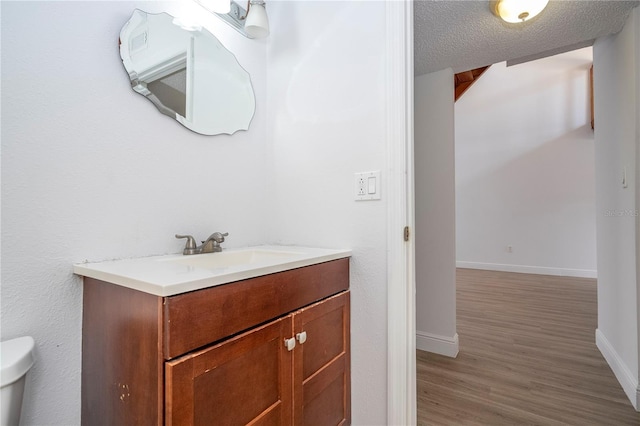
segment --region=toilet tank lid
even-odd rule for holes
[[[6,341],[0,342],[0,363],[1,367],[0,374],[0,387],[6,386],[18,380],[32,367],[34,362],[33,355],[33,350],[35,343],[33,337],[26,336]]]

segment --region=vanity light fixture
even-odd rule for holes
[[[209,0],[194,0],[209,11],[214,13],[243,35],[249,38],[263,38],[269,36],[269,24],[264,0],[248,0],[246,10],[241,6],[232,0],[226,0],[229,6],[229,12],[219,12],[211,8],[207,5]]]
[[[230,12],[231,8],[231,4],[230,0],[197,0],[197,2],[209,11],[216,13],[220,13],[225,14]]]
[[[550,0],[498,0],[496,1],[492,1],[492,11],[498,16],[506,22],[511,23],[519,23],[527,21],[536,16],[543,11]]]
[[[246,18],[244,28],[249,37],[254,38],[263,38],[269,36],[269,24],[264,1],[262,0],[252,0],[249,2],[248,11]]]

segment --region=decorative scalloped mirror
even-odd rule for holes
[[[150,14],[136,9],[120,33],[120,54],[134,90],[148,99],[164,114],[175,119],[190,130],[205,135],[232,134],[239,130],[247,130],[255,112],[255,98],[249,74],[240,65],[234,55],[219,42],[216,37],[204,28],[181,25],[179,21],[167,13]]]

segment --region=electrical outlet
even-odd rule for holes
[[[361,176],[357,176],[356,179],[356,196],[365,196],[366,194],[366,182],[365,178]]]
[[[354,173],[355,181],[355,201],[377,200],[381,199],[380,191],[381,183],[380,171],[373,171],[369,172]]]

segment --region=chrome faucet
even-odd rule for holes
[[[213,232],[207,240],[202,242],[201,246],[196,246],[195,239],[190,235],[182,235],[176,234],[175,237],[179,239],[186,238],[187,240],[183,253],[184,255],[188,255],[206,253],[221,252],[222,248],[219,244],[225,241],[225,237],[229,235],[228,233]]]

